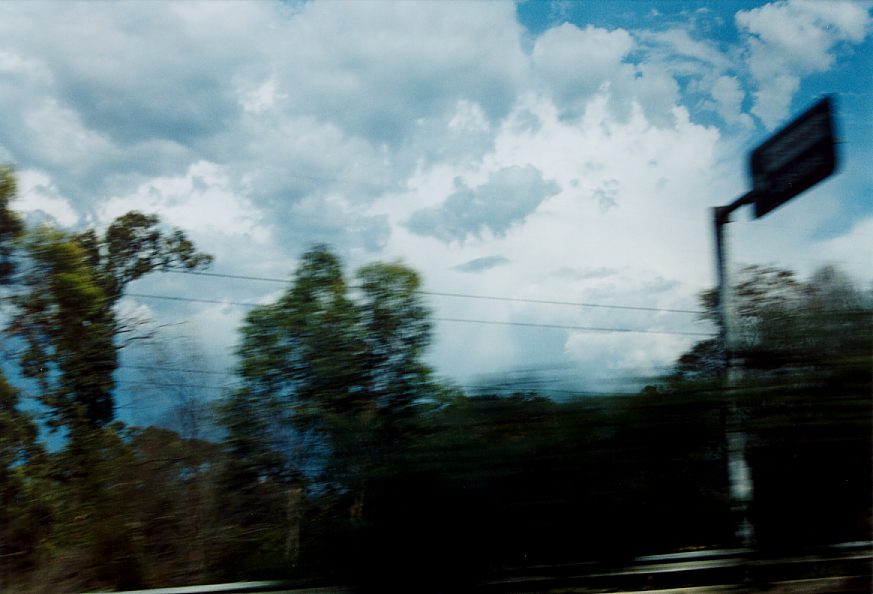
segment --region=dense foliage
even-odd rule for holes
[[[806,280],[799,279],[792,271],[773,267],[749,266],[741,269],[732,292],[735,321],[735,363],[747,377],[764,378],[793,372],[843,375],[868,371],[870,346],[873,341],[873,296],[858,289],[848,277],[833,266],[823,267]],[[724,365],[723,346],[715,339],[707,339],[696,344],[678,359],[675,368],[675,379],[713,379],[722,372]],[[699,295],[704,319],[718,322],[718,292],[713,288]]]
[[[675,372],[641,394],[553,401],[535,394],[469,397],[436,379],[424,361],[432,329],[417,273],[400,263],[372,263],[348,280],[340,259],[324,245],[304,253],[284,295],[249,312],[240,330],[237,373],[240,387],[215,402],[214,429],[176,432],[166,427],[127,427],[114,420],[114,374],[130,327],[115,308],[129,282],[157,270],[201,268],[209,262],[181,232],[163,229],[156,217],[130,212],[105,230],[74,235],[46,227],[27,229],[9,208],[15,189],[13,173],[0,169],[0,258],[4,282],[5,349],[16,356],[0,379],[0,591],[42,592],[157,587],[282,577],[302,585],[357,585],[378,590],[451,590],[483,580],[521,575],[543,565],[599,562],[598,567],[621,566],[639,555],[737,546],[735,519],[728,497],[726,411],[739,410],[748,435],[747,456],[756,488],[750,512],[760,550],[796,551],[819,545],[870,539],[873,484],[871,308],[870,298],[832,268],[801,281],[788,271],[755,268],[745,271],[736,290],[743,332],[745,379],[730,392],[719,389],[720,344],[703,341],[677,360]],[[30,399],[41,404],[44,419],[65,437],[61,448],[47,452]],[[715,293],[706,292],[703,303],[712,313]]]

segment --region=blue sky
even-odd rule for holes
[[[561,326],[548,328],[439,321],[431,360],[440,373],[464,384],[530,369],[563,387],[603,389],[611,380],[657,374],[696,339],[684,333],[713,330],[690,315],[665,310],[696,308],[696,294],[713,283],[710,207],[728,202],[747,190],[746,155],[763,139],[826,92],[837,96],[842,162],[839,174],[758,222],[740,213],[730,232],[735,262],[778,264],[805,274],[826,263],[837,263],[869,287],[873,228],[871,105],[873,101],[871,3],[811,2],[263,2],[230,3],[1,3],[0,21],[0,160],[18,167],[21,190],[17,206],[33,221],[47,219],[70,229],[101,225],[131,209],[157,213],[168,223],[187,230],[203,249],[216,255],[215,273],[287,279],[300,253],[313,242],[330,242],[352,270],[370,261],[401,259],[422,273],[428,291],[501,297],[493,300],[429,295],[435,317]],[[171,302],[137,296],[126,299],[122,310],[160,327],[169,350],[199,354],[187,364],[216,373],[191,376],[190,384],[222,383],[244,309],[234,302],[269,302],[283,289],[278,283],[166,274],[136,283],[133,293],[210,299],[219,303]],[[153,351],[137,347],[126,352],[122,383],[129,392],[140,378],[131,369],[155,359]],[[649,307],[655,311],[546,304],[542,301]],[[592,332],[590,327],[634,329],[646,332]]]

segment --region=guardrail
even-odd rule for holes
[[[525,592],[546,591],[561,588],[584,588],[596,591],[630,591],[678,588],[713,587],[713,592],[719,591],[717,585],[738,585],[748,587],[751,592],[772,584],[837,577],[846,578],[839,592],[873,593],[873,542],[862,541],[812,549],[788,557],[768,555],[751,549],[724,549],[693,551],[637,557],[631,565],[623,567],[611,567],[598,563],[584,563],[561,565],[547,565],[508,570],[505,575],[482,584],[476,589],[492,592],[520,591]]]
[[[477,584],[459,585],[464,591],[501,592],[544,592],[564,588],[583,588],[593,591],[653,591],[678,588],[689,588],[688,592],[721,592],[726,585],[731,585],[731,592],[757,591],[764,587],[787,592],[795,591],[795,586],[805,583],[803,591],[873,593],[873,542],[861,541],[813,549],[791,556],[771,556],[749,549],[723,549],[692,551],[638,557],[627,567],[614,567],[598,562],[530,566],[498,569],[493,577]],[[120,594],[275,594],[281,592],[338,593],[355,592],[355,588],[343,586],[311,587],[288,581],[252,581],[208,585],[176,587],[129,591]],[[428,586],[425,582],[409,585],[410,591]]]

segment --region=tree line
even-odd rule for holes
[[[833,267],[803,281],[789,271],[758,267],[745,269],[736,288],[746,379],[739,390],[727,395],[717,383],[723,361],[717,341],[702,341],[678,358],[673,371],[638,394],[556,401],[534,393],[472,397],[436,376],[424,360],[433,330],[417,272],[400,263],[372,263],[350,277],[329,246],[315,245],[302,256],[283,296],[250,311],[240,328],[236,370],[240,385],[210,404],[213,432],[187,435],[163,426],[127,426],[115,419],[116,375],[120,352],[138,331],[116,308],[130,282],[157,271],[202,269],[212,262],[180,231],[165,227],[156,216],[133,212],[114,220],[105,230],[71,233],[47,226],[28,228],[14,210],[15,172],[0,168],[0,273],[7,373],[0,376],[0,590],[43,592],[174,586],[242,579],[285,578],[304,585],[355,585],[372,589],[451,588],[537,565],[593,560],[620,564],[642,554],[736,545],[726,474],[725,416],[730,398],[743,412],[751,438],[748,455],[756,485],[752,513],[760,548],[786,549],[871,538],[871,298]],[[711,290],[701,295],[705,316],[714,316],[717,294]],[[63,446],[50,452],[41,431],[60,434]]]

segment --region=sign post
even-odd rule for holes
[[[713,208],[717,278],[719,299],[719,328],[725,369],[723,380],[725,390],[730,391],[736,386],[741,369],[735,364],[736,346],[732,302],[732,288],[729,277],[726,225],[730,222],[731,213],[742,206],[754,205],[756,218],[762,217],[797,195],[830,176],[837,168],[831,96],[826,96],[751,152],[749,166],[753,184],[753,189],[728,205]],[[754,528],[749,517],[748,510],[753,494],[752,478],[745,454],[747,440],[737,408],[736,397],[731,397],[730,422],[727,428],[728,454],[728,470],[732,511],[738,516],[737,535],[745,547],[750,548],[754,542]]]

